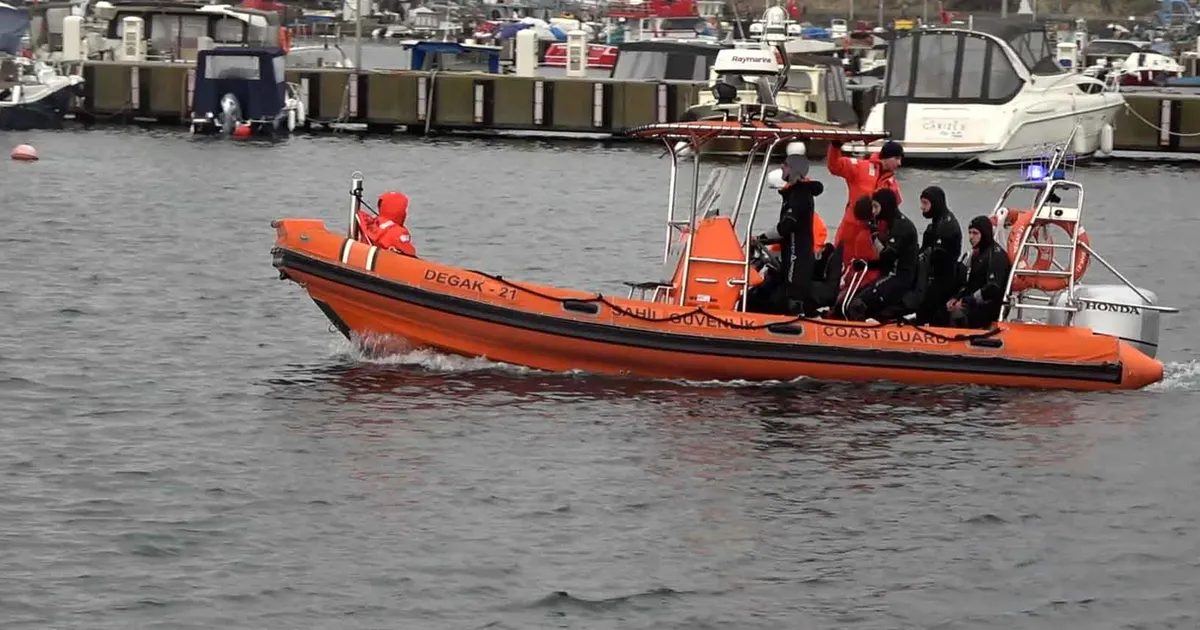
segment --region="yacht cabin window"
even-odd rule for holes
[[[939,32],[935,31],[900,37],[893,42],[885,77],[885,99],[918,102],[1005,103],[1016,95],[1022,83],[1022,79],[1003,48],[994,40],[978,35],[962,32]]]
[[[215,21],[213,32],[213,39],[218,42],[233,43],[243,43],[245,27],[243,21],[230,17],[223,17]]]

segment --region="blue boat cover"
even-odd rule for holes
[[[30,19],[27,9],[17,8],[4,3],[0,3],[0,52],[16,55],[19,51],[21,42],[29,27]]]
[[[284,50],[276,48],[230,47],[218,48],[199,51],[192,107],[193,115],[202,116],[208,113],[219,114],[221,97],[232,92],[239,102],[244,120],[274,119],[284,108],[286,96]]]

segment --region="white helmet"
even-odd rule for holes
[[[779,189],[783,187],[785,183],[782,173],[782,169],[773,169],[767,173],[766,180],[766,185],[772,188]]]
[[[802,156],[806,154],[806,146],[804,142],[800,141],[795,141],[787,144],[786,149],[786,156],[796,155],[800,155]]]

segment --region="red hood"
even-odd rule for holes
[[[406,220],[409,201],[408,197],[402,193],[393,191],[384,193],[379,197],[378,204],[378,212],[381,220],[389,220],[399,225],[403,226]]]

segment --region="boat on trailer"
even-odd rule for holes
[[[921,385],[960,384],[1082,390],[1136,389],[1162,380],[1163,366],[1156,358],[1158,312],[1175,310],[1154,305],[1155,296],[1124,281],[1126,286],[1084,287],[1070,261],[1084,254],[1108,266],[1091,248],[1082,227],[1082,185],[1068,180],[1043,177],[1010,185],[996,208],[997,222],[1018,231],[1016,260],[1035,254],[1032,265],[1017,264],[1008,282],[1006,313],[987,330],[922,327],[906,320],[878,323],[746,312],[745,290],[762,282],[759,267],[767,255],[753,236],[771,156],[793,142],[818,140],[873,141],[883,135],[812,123],[771,121],[766,106],[743,105],[734,120],[649,124],[626,131],[627,135],[663,141],[671,160],[663,263],[676,256],[672,279],[630,283],[626,297],[539,285],[381,249],[364,240],[357,220],[364,208],[362,174],[353,174],[348,230],[334,232],[321,219],[289,218],[272,221],[277,235],[272,255],[281,278],[299,283],[343,336],[374,349],[424,348],[540,369],[679,379],[786,381],[802,377],[849,381],[888,380]],[[714,201],[716,185],[702,193],[698,167],[688,183],[680,181],[680,157],[689,156],[699,168],[704,144],[719,138],[748,139],[752,145],[735,198]],[[1008,207],[1019,191],[1032,191],[1037,199],[1023,215]],[[1069,231],[1067,243],[1055,243],[1045,234],[1052,225]],[[675,203],[680,188],[692,188],[690,210]],[[1079,195],[1075,207],[1060,201],[1074,191]],[[1055,267],[1066,250],[1067,272]]]

